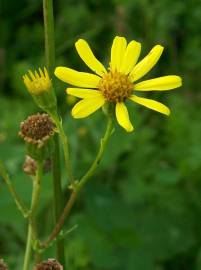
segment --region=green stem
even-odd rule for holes
[[[47,248],[51,243],[57,236],[61,230],[67,217],[68,217],[73,206],[76,200],[78,195],[84,186],[93,174],[100,163],[101,160],[105,149],[112,132],[113,125],[112,124],[112,117],[108,115],[108,120],[106,130],[104,135],[100,143],[100,147],[96,157],[94,161],[86,173],[81,179],[74,190],[73,190],[69,199],[63,211],[63,212],[58,221],[52,232],[46,242],[44,242],[41,246],[41,248]]]
[[[104,137],[101,139],[100,146],[98,153],[94,161],[89,169],[83,177],[81,178],[77,187],[78,190],[81,190],[84,185],[86,184],[89,179],[94,173],[101,160],[106,146],[110,137],[112,132],[113,126],[112,116],[110,115],[109,114],[108,121]]]
[[[55,225],[62,211],[63,207],[63,195],[61,183],[60,178],[61,180],[60,165],[60,155],[59,151],[54,151],[53,158],[52,156],[53,162],[53,187],[54,207],[54,223]],[[65,262],[64,245],[64,241],[62,238],[56,245],[57,258],[59,262],[63,263]],[[59,144],[58,135],[56,135],[55,145],[55,149],[57,149],[59,150]]]
[[[44,18],[45,44],[45,51],[46,61],[46,65],[51,77],[52,77],[55,65],[55,49],[54,30],[54,22],[53,5],[53,1],[51,0],[43,0],[43,14]]]
[[[32,245],[32,241],[33,235],[37,235],[36,232],[36,226],[35,217],[37,208],[39,203],[40,191],[40,185],[42,176],[43,168],[43,163],[42,161],[38,161],[37,164],[37,171],[35,179],[33,179],[33,188],[31,205],[29,219],[28,233],[26,247],[25,255],[24,260],[23,270],[28,270],[29,268],[31,253]]]
[[[38,207],[40,194],[41,181],[43,170],[43,163],[42,161],[38,161],[37,164],[37,171],[36,176],[33,183],[33,191],[31,207],[30,212],[30,216],[31,218],[35,218],[36,211]]]
[[[51,77],[53,76],[53,72],[55,67],[55,49],[54,26],[53,2],[52,0],[51,0],[43,0],[43,9],[44,21],[45,43],[45,44],[46,65]],[[62,198],[63,194],[62,193],[61,176],[60,167],[60,150],[59,145],[58,136],[55,136],[54,140],[55,144],[55,147],[53,155],[53,175],[54,199],[55,219],[57,219],[61,212],[62,207],[63,209]],[[64,242],[65,241],[61,240],[57,242],[57,258],[63,266],[65,270],[64,243]],[[56,220],[55,223],[56,225]]]
[[[75,186],[75,182],[73,174],[72,165],[71,163],[69,150],[68,141],[67,137],[64,131],[62,123],[57,114],[53,115],[52,114],[52,119],[53,119],[58,130],[61,141],[63,148],[65,163],[66,169],[69,177],[69,181],[73,188]]]
[[[13,186],[8,173],[7,172],[1,161],[0,162],[0,174],[2,177],[7,186],[9,191],[15,202],[17,207],[24,217],[27,218],[29,214],[28,210],[17,193],[14,187]]]
[[[29,268],[31,254],[31,250],[32,234],[32,227],[30,224],[28,227],[28,232],[27,239],[26,248],[24,262],[23,266],[23,270],[28,270]]]

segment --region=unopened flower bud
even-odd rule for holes
[[[31,176],[35,176],[36,175],[37,165],[36,161],[30,157],[31,156],[26,155],[25,160],[23,166],[23,171],[27,174]]]
[[[48,114],[41,114],[37,113],[39,114],[33,115],[28,117],[25,121],[21,122],[19,136],[24,139],[27,145],[27,149],[28,155],[32,158],[37,160],[41,158],[45,159],[49,157],[52,151],[53,145],[52,138],[54,134],[54,131],[55,127],[51,119]]]
[[[36,175],[37,167],[37,162],[29,156],[27,155],[26,154],[25,160],[23,166],[23,171],[27,174],[31,176],[35,176]],[[48,173],[51,169],[51,159],[46,159],[43,166],[43,171],[44,173]]]
[[[46,261],[44,261],[36,265],[33,270],[63,270],[63,266],[57,261],[54,259],[49,259]]]
[[[45,67],[43,72],[40,67],[39,70],[34,72],[33,73],[30,69],[28,73],[23,76],[24,83],[27,89],[32,96],[37,105],[45,111],[49,113],[53,112],[53,114],[56,110],[57,106],[56,98],[52,84],[51,80],[49,76],[46,68]]]
[[[0,270],[8,270],[8,268],[6,264],[5,264],[3,259],[0,258]]]

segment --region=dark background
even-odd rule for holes
[[[56,50],[56,65],[64,65],[78,70],[89,71],[75,52],[74,44],[77,39],[82,37],[89,41],[96,54],[104,63],[108,63],[111,43],[115,35],[123,35],[129,40],[135,39],[143,43],[141,58],[156,44],[165,45],[165,50],[158,64],[146,78],[171,74],[180,75],[183,79],[183,87],[174,91],[158,93],[147,92],[146,96],[164,102],[173,110],[169,118],[132,103],[129,109],[131,117],[136,129],[134,133],[129,134],[117,126],[102,163],[99,169],[82,194],[65,229],[69,229],[77,224],[77,229],[67,236],[65,243],[69,270],[201,270],[201,127],[200,123],[201,103],[201,0],[80,0],[74,1],[58,0],[54,3],[55,11]],[[14,184],[26,203],[30,202],[31,181],[22,171],[25,150],[22,140],[18,137],[19,123],[29,115],[38,111],[22,83],[22,75],[30,68],[37,68],[44,65],[44,50],[42,0],[22,1],[0,0],[0,157],[5,163],[10,172]],[[65,91],[66,85],[56,80],[60,111],[70,138],[74,169],[77,177],[81,176],[92,161],[105,125],[105,116],[99,111],[88,119],[73,120],[70,115],[73,99],[66,97]],[[0,186],[0,254],[8,263],[11,269],[21,270],[26,238],[26,223],[18,212],[2,180]],[[52,227],[52,185],[50,174],[43,178],[41,205],[38,215],[38,221],[41,236],[47,235]],[[46,252],[44,258],[54,257],[54,246]]]

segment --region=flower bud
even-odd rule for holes
[[[51,79],[50,79],[46,68],[45,67],[43,72],[40,67],[38,72],[32,72],[30,69],[27,75],[26,73],[23,77],[24,83],[27,89],[32,96],[35,102],[40,108],[49,113],[54,112],[57,110],[57,105],[56,98],[52,84]]]
[[[8,268],[6,264],[5,264],[3,259],[0,258],[0,270],[8,270]]]
[[[34,176],[36,175],[37,165],[36,161],[30,157],[31,156],[26,155],[25,160],[23,166],[23,170],[27,175]]]
[[[36,265],[33,270],[63,270],[63,266],[57,261],[54,259],[49,259],[46,261],[44,261]]]
[[[37,162],[29,156],[27,155],[26,154],[25,160],[23,166],[23,170],[27,175],[34,176],[36,175],[37,167]],[[51,169],[51,159],[46,159],[43,166],[43,171],[44,173],[48,173]]]
[[[53,146],[54,146],[52,138],[53,137],[55,128],[53,123],[51,119],[48,114],[42,113],[44,114],[38,114],[30,116],[24,121],[20,123],[20,129],[19,136],[25,140],[27,147],[27,154],[32,158],[36,160],[43,159],[43,160],[48,158],[52,152],[53,150]]]

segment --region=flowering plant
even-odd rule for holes
[[[24,140],[26,147],[26,156],[23,168],[25,173],[31,177],[33,185],[30,207],[27,207],[16,192],[5,166],[0,161],[0,173],[6,184],[19,210],[27,221],[28,225],[27,241],[24,259],[23,270],[30,270],[31,255],[34,254],[36,259],[34,269],[65,269],[64,244],[63,240],[71,230],[63,233],[63,226],[70,214],[71,210],[84,186],[93,175],[101,161],[110,138],[115,130],[113,125],[116,121],[126,132],[132,132],[134,128],[130,120],[126,104],[131,101],[166,115],[170,114],[169,107],[157,101],[136,95],[136,92],[147,91],[164,91],[174,89],[183,85],[180,77],[176,75],[169,75],[139,82],[138,81],[152,69],[158,61],[164,48],[159,45],[154,46],[148,55],[138,62],[141,50],[141,44],[133,40],[128,43],[124,37],[115,36],[112,44],[110,60],[107,68],[95,57],[87,42],[80,38],[75,44],[76,50],[83,61],[95,74],[75,70],[65,67],[55,67],[54,30],[52,0],[44,0],[44,10],[46,53],[46,66],[43,70],[40,68],[34,72],[30,70],[22,77],[25,86],[36,104],[43,112],[30,116],[20,124],[19,136]],[[53,78],[55,73],[56,77],[74,87],[67,87],[66,91],[67,95],[74,96],[81,99],[72,109],[72,116],[77,119],[87,117],[101,108],[106,116],[106,127],[104,135],[100,140],[100,145],[97,153],[91,165],[79,180],[75,177],[71,162],[71,155],[68,137],[64,130],[62,121],[57,104],[56,89]],[[42,175],[52,169],[53,173],[54,191],[55,224],[46,240],[39,238],[38,231],[37,212],[40,200]],[[70,195],[63,208],[63,193],[61,180],[58,136],[62,146],[68,181],[65,186],[70,190]],[[44,251],[55,243],[57,247],[57,256],[58,262],[53,259],[41,262]],[[0,266],[6,267],[1,259]]]

